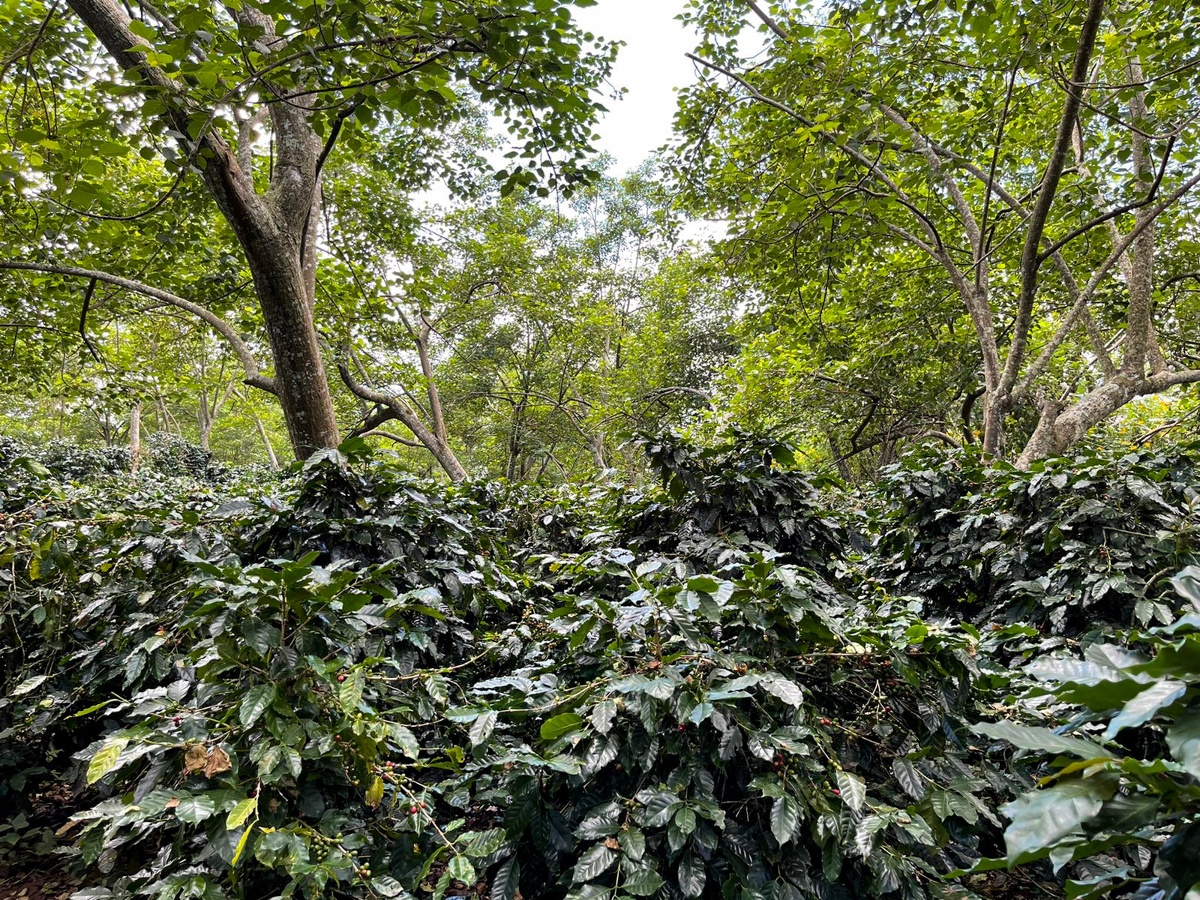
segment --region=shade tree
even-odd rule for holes
[[[462,117],[462,98],[472,97],[507,119],[518,157],[503,176],[508,189],[538,183],[541,190],[568,189],[585,176],[592,120],[599,106],[594,91],[610,65],[613,47],[572,24],[569,4],[516,1],[465,5],[333,3],[302,7],[276,3],[202,6],[168,3],[127,8],[110,0],[81,0],[62,11],[57,4],[19,3],[5,9],[3,25],[8,37],[0,55],[6,75],[11,76],[5,177],[26,195],[132,228],[162,208],[190,175],[195,177],[231,232],[253,287],[270,351],[272,374],[247,371],[247,383],[277,395],[296,455],[336,444],[340,433],[317,336],[315,303],[320,186],[327,162],[340,145],[353,153],[360,135],[381,124],[401,121],[416,132],[434,131]],[[141,280],[71,265],[70,246],[4,264],[109,284],[203,315],[188,299]],[[154,199],[140,209],[105,188],[108,159],[122,160],[134,154],[161,161]],[[232,332],[206,317],[248,364]],[[65,93],[77,99],[64,107],[53,101]],[[62,108],[88,115],[62,117]]]
[[[843,279],[858,278],[863,267],[841,268],[822,293],[830,271],[805,253],[803,265],[788,265],[795,245],[839,244],[835,256],[855,254],[891,281],[883,290],[904,305],[924,300],[911,286],[936,273],[935,293],[954,295],[971,330],[980,396],[973,425],[986,451],[1030,460],[1063,451],[1134,398],[1200,381],[1187,331],[1166,289],[1196,267],[1195,201],[1198,104],[1192,50],[1200,23],[1192,3],[1095,1],[1075,7],[1002,3],[767,4],[696,0],[687,14],[705,36],[694,58],[703,77],[681,100],[676,174],[693,209],[730,218],[731,237],[780,303],[805,305],[828,294],[853,317],[862,292]],[[945,344],[921,339],[918,330],[905,341],[916,367],[896,366],[894,376],[922,378],[921,362]],[[747,42],[745,32],[756,25],[759,39]]]

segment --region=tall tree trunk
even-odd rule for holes
[[[246,256],[264,318],[276,370],[275,384],[295,456],[302,459],[318,449],[336,446],[339,440],[336,418],[312,318],[316,216],[312,215],[318,192],[321,143],[309,123],[309,111],[298,104],[278,102],[269,106],[278,152],[269,190],[264,196],[255,192],[253,172],[244,170],[229,145],[215,130],[207,131],[193,142],[180,138],[189,150],[196,148],[203,160],[201,173],[205,186],[234,232]],[[131,49],[140,43],[130,28],[130,15],[114,0],[69,0],[71,6],[130,79],[151,90],[172,97],[185,88],[140,52]],[[167,99],[163,116],[178,135],[189,135],[189,122],[198,112],[188,104]],[[263,41],[275,40],[272,21],[259,11],[243,5],[235,14],[240,24],[262,29]]]
[[[280,468],[279,463],[270,440],[269,436],[261,419],[256,416],[255,420],[257,428],[264,445],[271,468],[277,470]]]
[[[587,442],[594,461],[599,471],[603,472],[609,468],[604,452],[604,442],[605,438],[603,430],[598,430],[587,438]]]
[[[130,413],[129,428],[130,471],[135,474],[140,467],[141,459],[141,424],[142,402],[138,400],[133,403]]]
[[[206,387],[202,384],[199,391],[197,410],[197,420],[199,432],[199,445],[205,452],[209,450],[212,422],[209,410],[207,391]],[[206,374],[202,365],[201,372],[202,380]]]
[[[290,439],[297,458],[304,459],[315,450],[338,445],[339,433],[326,374],[322,361],[313,320],[313,306],[297,244],[284,233],[277,232],[263,241],[256,236],[244,244],[266,324],[275,367],[275,381]]]

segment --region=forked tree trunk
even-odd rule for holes
[[[222,136],[213,129],[184,146],[200,154],[202,179],[217,206],[234,231],[248,263],[266,326],[275,368],[275,385],[295,455],[302,459],[318,449],[336,446],[339,441],[338,427],[312,317],[316,217],[310,214],[317,199],[321,142],[309,123],[309,111],[298,104],[278,102],[270,105],[277,157],[270,188],[265,195],[256,194],[252,170],[246,171]],[[69,0],[70,6],[97,37],[128,78],[154,92],[172,97],[186,88],[164,72],[143,53],[132,49],[140,42],[130,29],[130,16],[115,0]],[[186,136],[197,111],[182,99],[165,101],[163,116],[175,133]],[[240,24],[260,28],[263,42],[275,39],[272,20],[254,8],[239,5],[230,8]]]

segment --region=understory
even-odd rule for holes
[[[913,454],[871,486],[853,490],[797,472],[786,445],[742,433],[706,450],[671,436],[644,442],[659,483],[535,488],[475,482],[446,486],[397,473],[354,440],[285,474],[148,468],[138,475],[71,472],[29,449],[7,445],[0,475],[0,863],[73,874],[83,898],[281,897],[700,898],[1195,898],[1200,877],[1200,587],[1196,445],[1118,455],[1090,450],[1016,471],[959,451]]]

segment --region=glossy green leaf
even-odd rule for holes
[[[704,862],[700,857],[692,853],[687,853],[680,861],[678,867],[678,878],[679,888],[685,897],[699,897],[703,893],[706,880],[706,874]]]
[[[244,727],[252,727],[276,698],[276,689],[273,684],[259,684],[249,689],[246,693],[239,710],[239,720]]]
[[[798,804],[789,796],[785,794],[774,801],[771,808],[770,820],[771,830],[776,840],[780,845],[784,845],[794,837],[800,821],[800,809]]]
[[[602,842],[592,847],[580,856],[574,867],[572,879],[576,882],[590,882],[608,870],[618,859],[618,853]]]
[[[1099,813],[1105,800],[1112,796],[1115,786],[1111,780],[1098,778],[1081,778],[1062,782],[1047,789],[1029,792],[1003,807],[1004,814],[1012,820],[1005,832],[1008,861],[1012,864],[1045,855],[1060,841],[1078,831],[1083,824]]]
[[[490,900],[513,900],[519,890],[520,876],[520,865],[516,856],[511,856],[498,867],[491,880]]]
[[[235,830],[243,825],[251,815],[256,813],[258,805],[257,797],[245,799],[241,801],[231,809],[226,818],[226,830]]]
[[[1181,764],[1194,777],[1200,778],[1200,707],[1193,705],[1181,712],[1166,732],[1166,742],[1173,758]]]
[[[553,741],[575,730],[583,724],[583,720],[579,715],[572,713],[562,713],[543,722],[540,728],[540,735],[543,740]]]
[[[841,799],[856,813],[864,807],[866,796],[866,785],[862,778],[839,769],[836,779],[841,795]]]
[[[993,723],[977,723],[970,726],[972,731],[993,739],[1006,741],[1021,749],[1043,752],[1072,755],[1085,759],[1110,756],[1101,745],[1084,738],[1058,734],[1046,728],[1026,726],[1003,720]]]
[[[1152,685],[1127,702],[1120,712],[1111,719],[1104,735],[1109,739],[1114,737],[1124,728],[1136,727],[1150,720],[1162,709],[1171,705],[1182,698],[1187,691],[1186,683],[1165,679]]]
[[[476,879],[474,866],[466,856],[460,854],[451,857],[447,869],[448,873],[453,880],[469,885],[473,885]]]
[[[495,728],[498,716],[496,712],[490,710],[481,714],[472,724],[469,730],[469,739],[472,746],[478,746],[486,742]]]
[[[180,798],[175,810],[175,814],[180,821],[195,825],[209,818],[216,812],[217,802],[212,794],[197,794]]]

